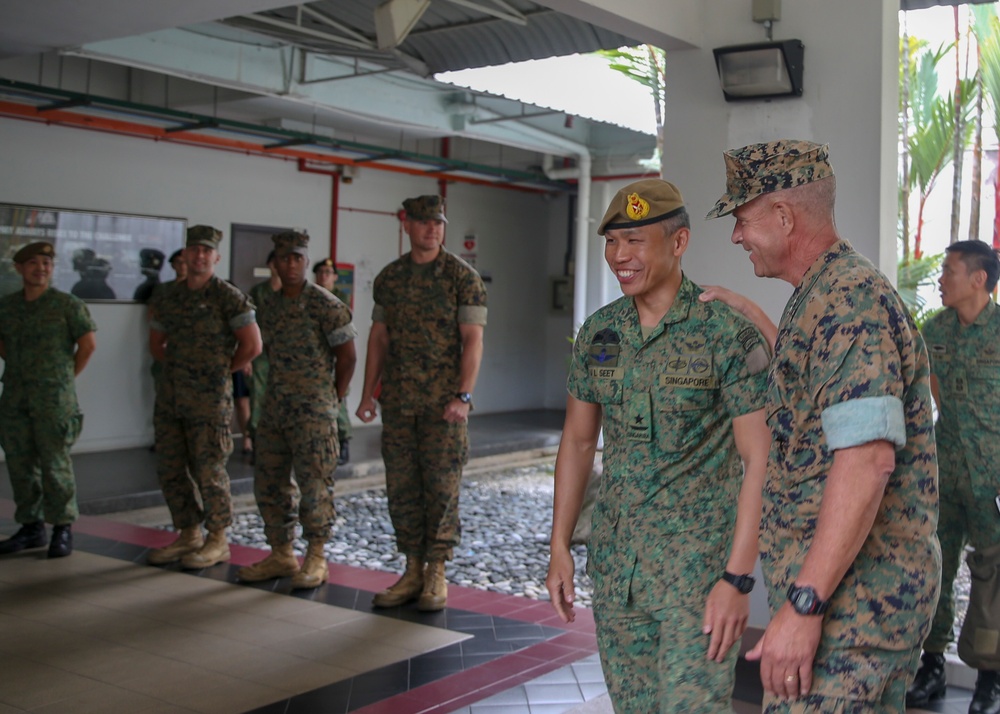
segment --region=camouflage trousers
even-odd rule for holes
[[[338,448],[336,427],[327,420],[290,420],[268,411],[261,420],[255,444],[254,494],[265,525],[265,536],[272,547],[294,541],[296,521],[301,522],[304,537],[308,540],[328,540],[335,517],[334,496],[334,472],[337,464]]]
[[[414,555],[427,560],[451,560],[453,548],[460,543],[459,492],[463,467],[469,456],[467,423],[453,424],[443,421],[440,410],[416,415],[383,414],[382,453],[385,465],[389,512],[395,532],[398,550],[405,555]]]
[[[687,713],[694,714],[730,713],[738,645],[733,646],[722,663],[706,660],[709,637],[702,633],[704,607],[693,608],[681,603],[652,611],[645,611],[631,604],[626,608],[595,606],[594,613],[599,650],[609,694],[617,714]]]
[[[1000,483],[982,484],[983,488],[974,489],[968,465],[963,455],[955,455],[949,462],[949,469],[941,468],[941,489],[937,535],[941,544],[942,558],[941,592],[930,631],[923,645],[924,651],[942,654],[952,640],[956,613],[954,591],[954,584],[966,544],[978,549],[984,548],[1000,543],[1000,519],[993,498],[1000,490]],[[972,579],[973,588],[977,582]]]
[[[920,649],[896,651],[867,649],[825,651],[821,642],[814,666],[812,692],[823,691],[794,701],[783,701],[765,693],[762,714],[902,714],[906,711],[905,702],[906,690],[916,671],[920,653]],[[864,678],[864,687],[855,686],[850,680],[854,677]],[[836,696],[837,689],[846,696]],[[864,694],[862,698],[855,698],[858,693]]]
[[[197,422],[156,413],[154,419],[158,479],[176,529],[183,529],[204,523],[209,532],[223,530],[232,524],[232,506],[229,475],[226,469],[226,462],[233,449],[233,443],[228,424]]]
[[[28,410],[3,408],[0,412],[0,447],[4,449],[15,505],[15,521],[22,524],[45,521],[55,525],[74,523],[78,516],[75,479],[69,449],[76,441],[82,428],[83,414],[77,413],[69,416],[32,413]]]
[[[247,427],[250,437],[254,439],[262,417],[269,372],[269,362],[267,358],[261,356],[254,360],[250,387],[251,415]]]

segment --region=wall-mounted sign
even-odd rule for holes
[[[183,246],[187,222],[183,219],[94,212],[0,203],[0,296],[21,289],[21,280],[14,267],[12,257],[22,246],[39,240],[53,243],[56,254],[51,286],[89,301],[131,301],[147,299],[156,283],[172,280],[174,276],[167,262],[172,253]]]

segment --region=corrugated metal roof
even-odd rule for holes
[[[461,4],[445,0],[434,0],[396,50],[380,51],[376,45],[375,10],[382,0],[320,0],[304,6],[290,6],[253,15],[227,19],[228,23],[280,38],[318,52],[356,57],[396,69],[406,68],[427,74],[593,51],[637,44],[636,40],[541,6],[529,0],[505,0],[513,19],[505,19],[487,13],[500,9],[488,0],[462,0]]]

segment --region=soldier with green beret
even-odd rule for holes
[[[286,231],[274,236],[275,266],[281,280],[281,291],[267,296],[259,307],[259,317],[270,367],[262,419],[257,433],[254,490],[265,525],[265,535],[272,551],[259,563],[240,569],[238,577],[248,583],[292,575],[292,588],[315,588],[327,581],[328,567],[324,551],[334,520],[334,473],[337,463],[337,439],[336,416],[339,401],[344,398],[356,363],[354,340],[357,334],[349,308],[329,292],[307,280],[309,237],[304,231]],[[300,521],[308,549],[301,570],[292,549],[296,521]]]
[[[96,347],[96,326],[83,300],[50,287],[56,251],[49,242],[34,242],[19,249],[12,259],[22,282],[22,290],[0,298],[0,356],[5,362],[0,409],[0,446],[4,450],[16,508],[15,519],[22,527],[10,538],[0,543],[0,555],[43,546],[46,542],[45,521],[54,525],[48,551],[48,558],[70,556],[73,545],[71,527],[78,516],[75,479],[69,452],[83,425],[75,388],[75,378],[85,368]]]
[[[178,537],[169,545],[149,551],[148,562],[158,565],[180,561],[182,567],[194,569],[208,567],[231,557],[225,531],[232,522],[232,504],[226,462],[233,448],[230,428],[233,412],[231,373],[242,369],[261,352],[261,339],[252,302],[240,290],[214,274],[222,232],[209,226],[199,225],[188,229],[184,254],[188,277],[167,290],[156,291],[151,305],[150,348],[155,360],[164,364],[156,395],[154,418],[158,476]],[[209,536],[204,537],[201,528],[203,521]]]
[[[945,649],[952,640],[955,617],[954,583],[963,551],[970,544],[980,556],[991,552],[994,568],[1000,561],[1000,477],[996,466],[1000,452],[1000,312],[992,298],[1000,273],[1000,260],[995,249],[982,241],[961,241],[948,245],[939,284],[944,310],[929,320],[922,329],[931,359],[931,387],[939,411],[935,434],[939,457],[940,513],[937,532],[942,552],[941,594],[929,633],[923,643],[922,664],[907,694],[907,706],[922,707],[946,695]],[[981,644],[981,651],[966,653],[960,645],[958,654],[979,672],[969,714],[1000,714],[1000,609],[992,607],[990,620],[976,622],[967,614],[962,628],[976,628],[978,636],[970,639]],[[972,576],[970,602],[978,601],[979,590],[988,590],[990,581]],[[995,591],[983,601],[996,603]]]
[[[375,390],[381,383],[382,453],[385,462],[388,500],[398,548],[406,557],[406,573],[392,586],[374,595],[374,607],[393,607],[416,599],[420,611],[439,611],[447,605],[445,565],[460,542],[459,491],[463,467],[468,457],[468,418],[483,351],[483,333],[487,315],[487,297],[484,283],[474,268],[444,248],[445,203],[441,196],[427,195],[405,200],[403,225],[412,249],[382,270],[376,278],[373,289],[374,305],[367,349],[364,389],[356,415],[367,424],[376,418]]]
[[[622,188],[612,200],[597,232],[605,237],[605,259],[625,295],[589,316],[576,336],[569,374],[566,418],[556,464],[550,565],[546,583],[554,608],[565,623],[574,620],[574,565],[570,544],[592,468],[599,432],[604,434],[603,479],[593,515],[593,530],[588,545],[588,572],[594,581],[594,613],[602,665],[616,712],[730,712],[738,641],[748,622],[760,513],[760,494],[766,466],[768,434],[763,410],[769,353],[760,334],[748,320],[723,304],[704,304],[697,299],[702,290],[683,273],[680,261],[690,241],[690,218],[677,186],[659,179],[645,179]]]
[[[325,258],[313,267],[316,284],[332,293],[347,305],[347,296],[336,287],[337,279],[337,271],[336,264],[332,258]],[[347,409],[347,399],[341,400],[337,416],[338,437],[340,441],[339,447],[338,465],[343,465],[349,461],[349,443],[353,434],[353,429]]]
[[[923,339],[890,281],[838,234],[834,220],[836,184],[827,146],[808,141],[782,140],[726,151],[727,189],[707,217],[735,216],[732,242],[747,251],[757,277],[777,277],[795,286],[777,329],[756,305],[727,291],[715,290],[706,297],[721,297],[776,336],[766,411],[772,438],[761,525],[761,563],[768,586],[772,620],[748,659],[760,659],[766,712],[903,712],[907,683],[914,671],[938,596],[941,553],[936,535],[938,486],[928,358]]]

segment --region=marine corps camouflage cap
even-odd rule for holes
[[[274,248],[275,256],[279,258],[290,254],[295,253],[308,257],[308,248],[309,238],[308,234],[303,231],[295,230],[289,230],[273,235]]]
[[[431,220],[438,220],[447,223],[447,219],[444,214],[445,206],[445,201],[440,195],[425,195],[414,198],[410,198],[403,201],[403,207],[407,218],[418,221]]]
[[[199,245],[205,246],[217,250],[222,238],[222,231],[206,225],[196,225],[187,230],[186,246],[189,247]]]
[[[626,186],[619,190],[612,200],[597,230],[598,235],[604,235],[607,230],[638,227],[658,222],[669,218],[681,212],[684,207],[683,197],[675,185],[661,179],[644,179]]]
[[[726,192],[707,215],[707,219],[725,216],[737,208],[764,194],[794,187],[827,178],[835,174],[829,160],[829,145],[799,140],[779,140],[771,142],[754,144],[724,152],[727,174]]]
[[[47,242],[34,242],[20,248],[13,256],[13,261],[19,264],[39,255],[48,257],[55,260],[55,253],[53,245]]]

